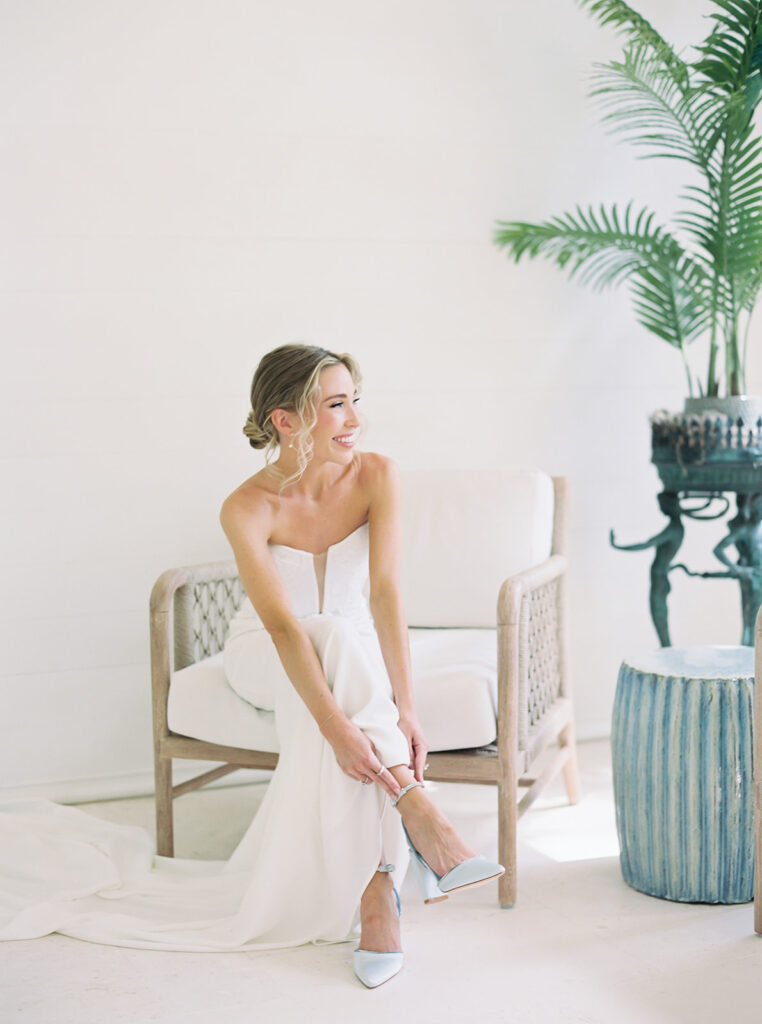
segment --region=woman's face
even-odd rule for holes
[[[313,429],[314,457],[345,464],[350,462],[360,423],[356,410],[357,393],[351,375],[342,363],[322,369],[319,379],[319,390],[316,407],[317,421]]]

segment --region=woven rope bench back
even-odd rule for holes
[[[243,602],[245,595],[235,563],[231,561],[190,568],[185,584],[177,590],[174,600],[174,669],[179,670],[217,653],[222,650],[230,621]]]
[[[559,697],[562,676],[561,667],[560,632],[558,589],[560,580],[556,579],[532,591],[524,597],[521,607],[519,653],[519,676],[520,680],[518,738],[519,749],[526,749],[531,731],[537,726]]]

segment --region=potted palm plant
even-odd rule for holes
[[[637,321],[680,351],[687,373],[686,413],[702,408],[725,411],[734,427],[738,418],[762,429],[762,402],[751,408],[746,394],[746,352],[749,321],[762,284],[762,147],[753,116],[762,95],[762,0],[712,0],[711,32],[696,48],[695,60],[684,60],[647,20],[621,0],[578,0],[602,24],[613,24],[626,38],[621,59],[595,66],[591,95],[602,104],[604,123],[650,157],[680,160],[691,166],[694,178],[681,195],[683,207],[671,228],[659,222],[654,212],[634,203],[580,207],[537,224],[518,221],[499,222],[494,240],[518,261],[524,256],[549,258],[585,284],[598,288],[629,282]],[[704,379],[695,374],[688,359],[687,347],[700,338],[708,342],[708,362]],[[727,423],[712,414],[712,425]]]
[[[499,222],[494,241],[516,258],[545,256],[596,289],[629,282],[637,321],[681,352],[689,386],[683,413],[661,411],[652,415],[652,458],[664,486],[659,503],[671,522],[659,534],[626,550],[654,549],[650,597],[652,618],[662,644],[670,644],[666,603],[669,573],[679,567],[693,576],[737,578],[741,586],[744,643],[749,643],[762,595],[762,400],[746,397],[746,355],[749,321],[762,285],[762,145],[753,121],[762,93],[762,0],[711,0],[711,30],[690,60],[683,59],[649,22],[622,0],[579,0],[601,23],[614,25],[626,39],[621,59],[595,66],[592,94],[602,105],[605,124],[652,157],[675,159],[690,165],[692,178],[682,193],[683,208],[671,228],[660,223],[652,210],[634,204],[580,207],[537,224],[518,221]],[[729,508],[725,492],[736,493],[737,515],[728,521],[729,534],[713,551],[724,567],[719,572],[694,573],[675,559],[683,537],[681,517],[718,518]],[[700,379],[691,369],[686,348],[701,337],[709,344],[706,376]],[[706,510],[717,499],[726,504],[716,516]],[[739,560],[730,562],[725,550],[734,545]],[[704,502],[697,507],[689,504],[697,496]]]

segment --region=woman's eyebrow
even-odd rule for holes
[[[347,394],[343,393],[327,397],[324,401],[330,401],[339,398],[345,399],[348,398]],[[355,396],[358,394],[355,392]]]

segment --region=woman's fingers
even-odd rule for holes
[[[428,753],[428,747],[426,743],[420,741],[413,743],[414,755],[410,766],[414,773],[414,778],[418,781],[423,782],[423,775],[426,764],[426,760]]]
[[[379,763],[377,768],[368,767],[345,772],[352,778],[362,783],[368,784],[368,780],[371,782],[376,781],[386,790],[393,799],[397,798],[400,792],[400,785],[386,767],[381,771],[381,764]]]
[[[371,742],[358,727],[355,734],[345,745],[333,746],[337,761],[345,774],[361,783],[367,780],[366,784],[377,781],[391,797],[396,799],[401,791],[399,784],[390,771],[381,763]]]
[[[423,777],[427,754],[426,748],[420,747],[416,749],[414,771],[414,776],[417,781],[423,782]]]
[[[392,798],[396,799],[401,790],[399,784],[392,774],[380,761],[374,751],[367,761],[356,769],[359,778],[361,782],[366,779],[372,782],[378,782]]]
[[[400,787],[397,781],[388,769],[382,763],[378,758],[374,748],[372,746],[372,754],[368,761],[365,770],[365,776],[373,781],[378,782],[389,794],[394,800],[399,795]]]
[[[393,799],[397,798],[401,790],[398,782],[387,768],[384,766],[382,771],[377,770],[375,778],[389,794]],[[379,764],[379,770],[383,767]]]

